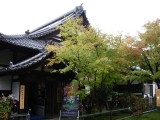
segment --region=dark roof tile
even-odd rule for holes
[[[85,23],[89,24],[89,23],[86,17],[85,10],[84,11],[82,5],[81,5],[79,6],[78,6],[74,9],[65,14],[64,14],[56,19],[51,21],[50,22],[45,24],[38,28],[34,30],[29,33],[30,37],[35,38],[41,37],[42,36],[55,32],[57,29],[56,30],[57,26],[58,26],[65,23],[68,18],[74,19],[75,17],[80,16],[82,15],[86,22]]]
[[[41,49],[42,51],[47,43],[47,41],[39,40],[35,40],[31,39],[28,35],[7,35],[1,34],[2,38],[1,36],[0,42],[6,43],[10,44],[14,46],[27,48],[41,51]]]
[[[51,54],[51,53],[47,51],[44,51],[26,60],[16,64],[14,64],[5,68],[0,69],[0,75],[3,75],[15,73],[19,71],[22,71],[34,66],[37,64],[40,65],[38,64],[44,61],[42,60],[46,60]]]

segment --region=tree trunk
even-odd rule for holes
[[[155,79],[155,81],[157,85],[158,89],[160,89],[160,85],[159,84],[160,80],[159,79]]]

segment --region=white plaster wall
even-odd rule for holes
[[[153,82],[153,94],[154,98],[156,94],[156,89],[158,88],[155,82]]]
[[[11,76],[3,76],[5,77],[0,77],[0,90],[11,90]]]
[[[150,85],[145,84],[144,87],[144,94],[146,95],[150,94]]]
[[[154,95],[151,97],[154,97],[156,93],[156,89],[157,89],[155,82],[152,83],[154,84],[144,84],[144,95],[150,95],[150,93]],[[150,92],[153,91],[153,93]]]

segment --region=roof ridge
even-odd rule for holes
[[[34,30],[33,30],[30,32],[28,33],[32,33],[44,28],[47,26],[52,24],[60,20],[61,20],[66,17],[73,13],[77,13],[75,14],[80,13],[84,12],[83,11],[83,7],[82,4],[79,6],[77,6],[73,9],[66,13],[51,21],[39,27]]]
[[[21,34],[9,35],[4,34],[0,33],[0,38],[7,38],[11,39],[20,38],[29,38],[30,36],[26,34]]]

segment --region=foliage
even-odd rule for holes
[[[84,86],[88,86],[90,87],[90,91],[91,97],[90,97],[92,105],[96,104],[101,110],[102,106],[102,105],[106,104],[108,98],[113,91],[112,90],[112,85],[116,83],[122,82],[126,72],[128,71],[128,65],[131,63],[125,59],[129,58],[122,52],[127,48],[124,48],[122,40],[121,36],[115,36],[107,34],[104,34],[90,26],[82,26],[82,19],[78,18],[75,19],[77,20],[73,20],[69,19],[68,20],[65,24],[58,27],[59,30],[60,28],[61,37],[62,35],[63,41],[58,45],[53,45],[47,46],[48,50],[53,52],[55,56],[54,56],[50,59],[50,63],[47,65],[51,65],[59,63],[65,63],[66,67],[58,70],[55,70],[54,68],[53,72],[58,72],[64,73],[68,71],[73,71],[75,74],[76,72],[75,81],[76,79],[80,88],[75,94],[79,94],[81,99],[83,99],[88,95],[86,94],[85,93]],[[95,99],[95,96],[97,96],[97,99]],[[128,64],[123,64],[126,63]]]
[[[113,91],[112,90],[112,85],[125,82],[123,81],[128,81],[131,83],[136,80],[140,82],[144,82],[147,80],[155,80],[158,84],[159,75],[160,77],[159,67],[160,63],[159,62],[159,53],[160,47],[159,43],[160,33],[160,20],[154,21],[155,22],[150,22],[145,25],[146,30],[144,33],[140,33],[140,40],[136,38],[129,36],[122,37],[121,35],[115,36],[108,34],[104,34],[90,26],[82,26],[83,20],[79,18],[73,19],[75,20],[70,19],[64,24],[58,27],[57,29],[60,29],[60,33],[63,40],[60,44],[56,45],[51,45],[47,46],[48,50],[53,52],[54,56],[50,59],[50,63],[47,65],[51,65],[59,63],[63,63],[67,66],[63,68],[58,70],[53,69],[53,72],[58,72],[65,73],[68,71],[73,71],[75,74],[75,79],[80,87],[81,88],[85,86],[89,86],[91,91],[91,97],[93,103],[90,104],[97,104],[101,109],[101,104],[107,104],[107,100]],[[74,94],[80,94],[81,98],[86,98],[85,89],[79,89],[79,91]],[[96,100],[93,99],[97,96]]]
[[[159,81],[160,71],[159,73],[160,60],[159,62],[160,58],[159,52],[160,50],[160,19],[157,19],[157,20],[150,22],[148,22],[148,23],[144,25],[145,31],[144,33],[140,33],[139,35],[141,40],[137,46],[141,51],[141,56],[142,60],[141,65],[144,69],[150,71],[150,75],[152,76],[152,80],[153,80],[157,83],[158,87],[160,87],[159,85]],[[140,45],[141,43],[141,47]]]
[[[115,71],[122,71],[119,69],[119,64],[116,64],[117,60],[115,57],[117,51],[115,49],[115,44],[110,45],[113,39],[119,39],[118,36],[114,38],[113,36],[109,35],[102,34],[100,31],[96,30],[90,26],[86,28],[86,26],[81,26],[82,22],[82,20],[80,19],[72,20],[69,19],[67,23],[59,27],[61,31],[61,35],[64,39],[64,40],[61,44],[63,45],[61,46],[56,46],[58,47],[53,46],[49,46],[46,48],[50,51],[54,51],[56,54],[56,56],[49,60],[51,61],[49,65],[51,65],[55,63],[59,63],[63,61],[68,65],[65,68],[60,70],[61,73],[66,72],[70,70],[72,70],[77,73],[76,75],[76,79],[78,80],[81,85],[89,85],[92,89],[96,87],[101,87],[101,84],[113,84],[114,80],[121,79],[122,79],[122,75]],[[116,40],[114,41],[117,42]]]
[[[128,72],[128,73],[125,77],[126,80],[131,82],[132,83],[134,81],[145,82],[143,81],[151,80],[150,72],[145,70],[135,70]]]
[[[108,106],[108,101],[109,96],[111,96],[113,92],[112,87],[115,84],[124,83],[122,82],[127,81],[133,82],[135,80],[142,82],[149,79],[152,79],[149,70],[144,68],[143,61],[143,48],[145,48],[145,44],[141,41],[135,40],[137,39],[130,36],[121,37],[121,35],[115,36],[108,34],[104,34],[90,26],[82,26],[82,19],[76,17],[76,20],[69,19],[66,23],[58,27],[60,30],[61,36],[64,40],[58,45],[53,45],[47,46],[48,50],[53,52],[54,56],[50,59],[50,63],[47,65],[51,65],[59,63],[63,63],[67,66],[63,68],[58,70],[53,69],[53,72],[58,72],[64,73],[68,71],[72,71],[76,74],[75,79],[80,87],[81,88],[84,86],[89,86],[91,91],[90,93],[91,95],[90,99],[93,101],[92,105],[94,104],[98,105],[98,108],[102,109],[102,104]],[[85,91],[84,89],[79,89],[75,94],[79,94],[82,99],[86,97]],[[97,96],[95,101],[95,96]]]
[[[14,111],[12,112],[17,112],[18,108],[18,101],[12,96],[14,95],[10,95],[7,97],[2,94],[2,97],[0,97],[0,111],[1,113],[5,112],[9,112]]]
[[[124,65],[129,66],[131,70],[127,67],[128,69],[126,72],[126,76],[125,79],[130,81],[131,82],[135,80],[137,80],[141,82],[144,82],[148,80],[152,80],[156,82],[159,88],[160,88],[159,83],[160,80],[159,79],[160,74],[159,70],[160,62],[159,63],[160,57],[159,53],[160,49],[160,21],[158,18],[157,20],[150,22],[144,25],[145,30],[143,33],[139,33],[139,39],[130,36],[126,36],[123,40],[123,43],[120,50],[122,57],[123,61],[124,59]]]

